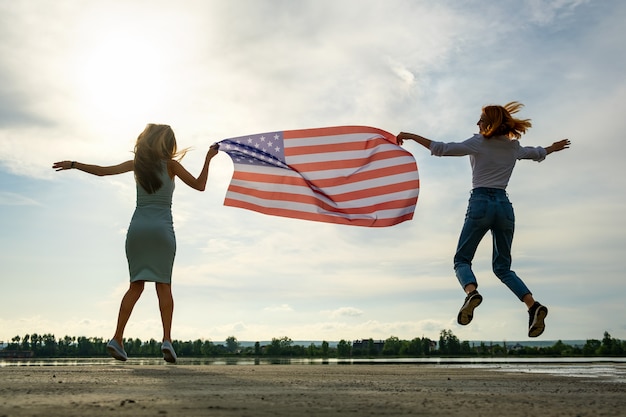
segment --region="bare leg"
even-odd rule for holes
[[[467,295],[468,294],[477,289],[477,286],[474,284],[469,284],[464,287],[464,290]]]
[[[122,300],[118,316],[118,320],[115,334],[113,338],[122,346],[123,335],[125,327],[129,319],[135,305],[142,293],[144,288],[144,281],[136,281],[130,283],[130,287],[125,294]]]
[[[532,307],[535,302],[534,298],[533,298],[532,294],[528,293],[522,299],[523,303],[524,302],[528,308],[529,309]]]
[[[163,327],[163,341],[171,341],[171,331],[174,303],[170,284],[160,283],[156,283],[156,289],[159,302],[159,306],[161,314],[161,318]]]

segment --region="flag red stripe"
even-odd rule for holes
[[[409,163],[401,165],[381,168],[363,172],[358,172],[347,177],[319,179],[312,180],[309,182],[320,188],[342,185],[399,174],[415,171],[415,163]],[[301,177],[296,177],[239,171],[235,171],[232,178],[244,181],[270,183],[277,183],[289,185],[309,186],[307,182]]]
[[[366,206],[341,208],[329,204],[319,198],[312,195],[300,194],[284,192],[259,190],[232,184],[228,187],[228,192],[232,192],[250,196],[265,200],[282,201],[307,204],[318,207],[324,210],[338,213],[353,214],[367,214],[376,211],[393,209],[416,205],[417,197],[382,202]],[[332,201],[337,201],[334,197]],[[364,198],[373,196],[369,195]]]
[[[389,185],[368,188],[363,190],[357,190],[345,193],[331,194],[325,190],[321,191],[311,189],[309,186],[305,188],[317,194],[325,196],[329,199],[336,203],[342,203],[356,200],[382,196],[403,191],[408,191],[416,189],[419,185],[419,181],[408,181],[400,183],[396,183]],[[242,191],[242,194],[247,194],[254,195],[254,192],[263,193],[265,199],[271,200],[298,201],[298,196],[306,197],[306,194],[260,190],[244,187],[246,191]],[[320,204],[325,204],[320,200]],[[238,187],[242,186],[232,185]]]
[[[338,143],[313,145],[297,146],[289,146],[286,142],[284,152],[285,157],[300,155],[327,154],[333,152],[356,151],[363,151],[385,145],[389,145],[389,141],[380,137],[376,137],[365,141],[361,140],[361,141]]]
[[[344,202],[368,198],[368,197],[385,195],[402,191],[407,191],[416,189],[419,185],[419,181],[407,181],[405,182],[397,183],[374,187],[368,188],[364,190],[353,191],[340,194],[332,194],[332,200],[336,202]]]
[[[371,162],[406,156],[406,151],[400,150],[392,150],[388,151],[384,151],[369,155],[365,158],[352,159],[348,160],[328,161],[301,163],[289,163],[289,166],[299,172],[306,172],[348,168],[362,167]]]
[[[227,206],[236,207],[250,210],[265,214],[285,217],[299,219],[349,225],[369,227],[386,227],[395,225],[413,218],[413,213],[408,213],[398,217],[382,219],[377,218],[367,219],[355,219],[318,213],[312,213],[295,210],[279,208],[271,208],[233,199],[227,197],[223,204]]]
[[[378,134],[388,139],[392,143],[397,144],[396,137],[390,133],[377,128],[364,126],[340,126],[336,127],[331,127],[283,131],[283,139],[293,139],[314,137],[327,136],[333,136],[349,134],[356,134],[371,133]]]

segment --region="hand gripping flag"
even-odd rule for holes
[[[391,226],[412,219],[419,192],[419,176],[416,162],[411,154],[396,144],[395,136],[377,128],[358,126],[342,126],[323,128],[272,132],[238,137],[219,141],[219,150],[228,153],[234,164],[234,173],[225,198],[224,205],[247,209],[270,215],[332,223],[371,227]]]

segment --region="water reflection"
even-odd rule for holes
[[[179,357],[177,365],[229,365],[233,366],[266,365],[333,365],[388,364],[465,365],[485,366],[511,364],[582,364],[609,363],[626,364],[626,357],[496,357],[456,357],[452,358],[430,357],[408,358],[273,358],[243,357],[203,358],[184,358]],[[118,365],[122,363],[107,357],[101,358],[69,358],[39,359],[35,358],[25,359],[0,359],[0,367],[27,366],[69,366]],[[130,358],[124,364],[133,365],[164,365],[162,358],[154,358]]]
[[[341,365],[345,366],[374,365],[394,365],[403,364],[409,366],[437,366],[455,368],[480,368],[498,372],[529,373],[543,373],[571,377],[598,378],[607,381],[626,383],[626,357],[617,358],[601,357],[553,358],[414,358],[349,358],[345,359],[329,358],[324,359],[298,358],[256,358],[229,357],[225,358],[179,358],[176,366],[252,366],[275,365]],[[173,366],[165,363],[161,358],[133,358],[123,363],[107,358],[73,358],[57,359],[0,359],[0,368],[16,367],[95,366]]]

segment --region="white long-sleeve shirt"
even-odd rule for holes
[[[451,142],[447,143],[432,141],[430,147],[431,154],[437,156],[462,156],[469,155],[472,169],[472,188],[482,187],[506,189],[517,160],[530,159],[539,162],[545,159],[547,152],[543,147],[522,147],[518,140],[512,140],[507,137],[501,136],[486,139],[481,134],[477,134],[462,142]]]

